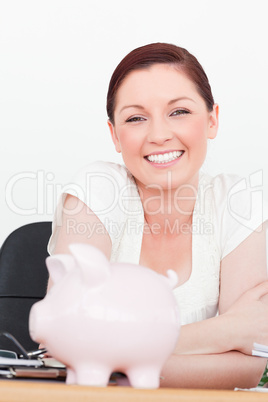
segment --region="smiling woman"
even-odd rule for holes
[[[143,189],[148,184],[157,183],[164,187],[167,176],[167,168],[173,180],[168,182],[170,187],[175,188],[185,183],[198,187],[198,172],[205,159],[208,138],[215,138],[217,130],[217,115],[218,109],[217,105],[213,105],[212,110],[208,111],[206,103],[197,90],[195,85],[176,65],[164,64],[156,64],[146,68],[130,72],[121,83],[121,87],[117,90],[112,117],[114,124],[109,121],[109,125],[114,143],[117,151],[121,152],[126,166],[133,175],[139,188]],[[172,152],[176,153],[176,158]]]
[[[163,368],[161,385],[175,387],[220,388],[249,387],[257,385],[265,366],[265,360],[251,356],[253,342],[268,344],[268,308],[265,298],[268,292],[265,251],[265,224],[268,213],[260,197],[251,197],[251,188],[246,183],[241,190],[241,178],[224,174],[213,177],[203,173],[201,169],[207,152],[207,141],[217,136],[219,107],[214,101],[208,79],[202,67],[193,55],[183,48],[163,43],[154,43],[134,50],[126,56],[116,68],[110,82],[107,98],[108,125],[117,152],[122,153],[124,165],[105,162],[94,162],[79,171],[73,181],[80,194],[71,188],[62,195],[54,219],[52,236],[49,243],[49,253],[69,253],[69,244],[77,242],[91,244],[101,249],[111,261],[120,261],[143,265],[163,275],[171,268],[177,272],[179,281],[174,293],[180,309],[183,327],[174,353]],[[50,279],[49,287],[54,285]],[[83,225],[84,231],[78,230]]]

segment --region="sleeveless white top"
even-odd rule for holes
[[[267,208],[262,205],[262,198],[256,197],[252,201],[250,185],[245,180],[233,175],[220,175],[213,177],[200,173],[198,192],[193,214],[192,227],[192,271],[189,279],[183,284],[173,290],[180,309],[182,325],[206,319],[216,315],[218,308],[220,276],[220,264],[222,259],[233,250],[268,218]],[[134,178],[124,166],[107,162],[95,162],[87,166],[78,172],[72,183],[65,187],[58,204],[53,222],[52,233],[47,250],[52,254],[57,240],[58,230],[61,225],[62,207],[67,194],[71,194],[77,197],[87,205],[98,217],[111,237],[112,245],[111,262],[126,262],[139,264],[143,232],[144,218],[143,208]],[[83,228],[89,231],[97,228]],[[70,230],[79,230],[70,226]]]

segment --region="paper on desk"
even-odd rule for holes
[[[12,373],[10,371],[9,369],[1,370],[0,368],[0,377],[1,375],[6,376]]]
[[[268,358],[268,347],[267,345],[257,344],[259,343],[254,343],[253,345],[254,349],[252,351],[252,355],[255,356],[264,357]]]
[[[257,387],[255,388],[246,389],[242,388],[235,388],[234,391],[246,391],[259,392],[266,393],[268,392],[268,388],[261,387]]]
[[[62,369],[66,368],[66,366],[62,363],[53,358],[43,358],[42,360],[45,367],[61,368]]]
[[[19,366],[38,367],[44,366],[43,365],[42,361],[38,360],[22,359],[8,358],[0,357],[0,365],[1,367],[5,366],[10,367]]]

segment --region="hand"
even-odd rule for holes
[[[232,341],[235,345],[234,349],[248,355],[252,355],[253,343],[256,342],[261,344],[268,345],[268,280],[259,284],[253,288],[245,292],[224,314],[227,317],[231,318],[231,324]]]

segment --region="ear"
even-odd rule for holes
[[[209,126],[208,137],[209,139],[213,139],[216,137],[218,129],[219,117],[219,108],[218,104],[214,104],[212,112],[210,112],[209,119]]]
[[[79,243],[74,243],[69,245],[69,248],[73,256],[76,261],[78,267],[81,271],[84,280],[91,288],[100,286],[109,278],[111,274],[110,269],[110,264],[104,253],[99,249],[89,244]]]
[[[61,281],[66,274],[74,268],[75,264],[74,258],[72,256],[63,254],[59,254],[54,256],[50,256],[46,258],[46,263],[49,274],[53,284],[57,284],[56,283]]]
[[[119,153],[121,153],[121,148],[119,140],[116,133],[114,125],[112,124],[110,120],[108,120],[108,124],[112,139],[113,142],[115,146],[116,151]]]

